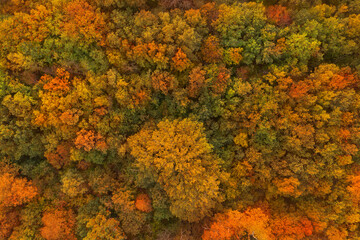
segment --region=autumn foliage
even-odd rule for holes
[[[190,61],[187,57],[185,53],[180,49],[178,49],[177,53],[175,55],[172,59],[173,61],[173,65],[175,69],[181,72],[188,68],[189,67],[191,62]]]
[[[197,68],[193,68],[189,75],[189,84],[187,89],[189,96],[193,98],[197,97],[200,93],[205,84],[205,71],[200,67],[195,67]]]
[[[220,62],[222,58],[223,50],[221,47],[219,39],[215,36],[209,36],[204,42],[201,50],[202,56],[205,62],[210,63],[216,63]]]
[[[159,91],[159,90],[165,94],[166,94],[170,91],[174,90],[176,87],[177,82],[175,76],[174,76],[167,72],[166,72],[157,71],[152,74],[151,79],[152,85],[154,89]]]
[[[314,230],[312,223],[309,219],[305,218],[293,217],[288,215],[284,215],[279,218],[274,220],[271,224],[272,233],[274,234],[276,240],[277,239],[303,239],[307,237],[311,236]]]
[[[280,26],[286,26],[290,24],[291,24],[292,20],[291,19],[290,14],[286,7],[278,5],[273,5],[275,6],[269,6],[267,9],[267,17],[276,24]]]
[[[152,211],[151,200],[147,194],[140,194],[136,197],[135,204],[136,209],[137,209],[143,212],[150,212]]]
[[[269,226],[269,217],[259,208],[252,209],[248,209],[244,212],[234,211],[230,211],[226,213],[222,214],[218,214],[215,216],[214,221],[211,225],[209,229],[204,231],[202,238],[203,240],[228,239],[240,239],[244,237],[248,237],[252,236],[261,239],[272,239],[271,232]]]
[[[43,226],[40,230],[41,232],[41,236],[48,240],[54,240],[67,239],[71,240],[76,238],[74,233],[75,219],[74,213],[70,210],[63,209],[51,209],[43,214],[42,219]]]
[[[211,153],[211,145],[206,141],[201,124],[189,119],[171,121],[167,120],[160,122],[154,130],[143,130],[128,139],[131,150],[131,155],[135,157],[136,161],[135,165],[141,173],[139,181],[146,181],[147,176],[159,176],[155,179],[148,179],[161,186],[171,201],[170,210],[174,215],[184,220],[192,221],[197,221],[209,214],[217,202],[221,201],[221,196],[219,190],[219,186],[221,174],[218,166],[216,157]],[[184,192],[186,188],[190,192]]]
[[[0,169],[0,227],[0,239],[7,239],[11,234],[14,228],[20,224],[19,212],[14,208],[19,206],[24,205],[35,199],[38,194],[38,190],[31,182],[24,178],[17,176],[18,175],[15,169],[8,165],[1,164]]]
[[[99,42],[103,41],[105,32],[107,27],[105,22],[104,15],[99,12],[92,6],[88,4],[88,2],[79,0],[81,1],[73,1],[68,3],[64,8],[64,20],[62,24],[61,29],[66,35],[72,38],[84,38],[84,41],[89,42]]]
[[[0,240],[119,240],[124,239],[191,240],[355,240],[360,237],[360,0],[256,0],[0,0]]]
[[[0,210],[5,208],[18,206],[28,202],[34,198],[37,194],[37,190],[35,186],[30,182],[26,179],[17,177],[13,174],[4,172],[0,176],[0,188],[1,192],[0,199]]]

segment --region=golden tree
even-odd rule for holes
[[[165,120],[160,122],[155,129],[149,130],[144,129],[128,139],[132,154],[136,159],[135,165],[139,172],[138,176],[139,184],[150,179],[160,185],[166,192],[171,202],[170,210],[173,214],[181,219],[192,222],[197,221],[208,215],[217,202],[222,200],[219,186],[222,175],[218,165],[218,158],[212,152],[212,146],[208,143],[203,130],[203,126],[201,123],[188,119],[182,120]]]

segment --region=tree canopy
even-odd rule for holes
[[[254,239],[263,240],[325,240],[360,239],[360,21],[360,0],[203,0],[2,0],[0,4],[0,239],[23,240],[171,239],[208,240]]]

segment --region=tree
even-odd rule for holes
[[[57,74],[54,76],[44,75],[41,79],[37,86],[41,89],[39,92],[39,103],[37,109],[33,110],[35,118],[33,122],[37,126],[43,131],[43,139],[46,143],[46,156],[49,161],[55,168],[60,168],[68,164],[72,161],[77,162],[84,160],[88,162],[103,163],[109,150],[109,146],[107,142],[110,129],[110,124],[117,116],[110,117],[109,110],[110,106],[117,96],[115,88],[118,83],[116,76],[111,85],[109,82],[110,75],[105,75],[95,76],[89,73],[86,77],[79,78],[70,76],[70,73],[62,69],[57,69]],[[108,97],[108,91],[112,93],[112,97]],[[117,91],[121,92],[120,83]]]
[[[216,203],[222,201],[219,186],[221,177],[223,177],[218,165],[218,160],[216,156],[212,154],[212,147],[207,141],[203,131],[203,125],[195,121],[188,119],[171,121],[165,120],[159,123],[155,129],[148,130],[144,129],[127,140],[131,150],[131,155],[136,158],[135,166],[138,170],[138,185],[141,186],[153,184],[159,184],[167,194],[171,202],[170,211],[176,216],[183,220],[193,222],[198,221],[209,214]]]
[[[13,207],[21,205],[30,201],[36,197],[38,193],[36,187],[30,182],[24,178],[19,178],[15,175],[11,173],[5,172],[0,174],[0,192],[1,190],[0,199],[0,209],[4,208]]]
[[[221,240],[234,239],[241,239],[246,236],[250,238],[251,235],[254,238],[264,240],[270,239],[274,239],[271,233],[269,223],[269,217],[259,208],[248,208],[245,212],[233,211],[229,211],[225,213],[220,213],[215,216],[209,228],[205,230],[202,236],[202,240],[213,240],[217,239]]]
[[[68,210],[62,207],[60,208],[56,208],[50,209],[44,212],[42,218],[43,227],[40,229],[41,233],[41,236],[47,240],[60,240],[65,239],[72,240],[76,240],[75,231],[75,216],[72,210]]]
[[[185,70],[190,67],[191,62],[189,60],[184,52],[179,48],[174,57],[172,58],[173,64],[174,69],[175,69],[180,72],[184,71]]]
[[[5,239],[9,238],[14,228],[20,224],[19,217],[19,212],[14,208],[25,204],[35,199],[38,194],[37,188],[29,181],[27,179],[18,177],[17,169],[13,167],[2,162],[0,162],[0,224],[0,238]]]
[[[286,26],[290,24],[291,24],[292,21],[289,13],[286,7],[279,5],[272,5],[274,6],[269,6],[266,11],[266,14],[269,20],[279,26]]]
[[[216,77],[213,81],[212,84],[212,88],[215,94],[223,94],[225,91],[229,83],[230,77],[230,71],[225,67],[222,66],[217,69],[217,72]]]
[[[93,6],[89,5],[87,1],[82,0],[78,0],[69,2],[64,8],[64,19],[61,25],[61,29],[65,36],[79,40],[84,39],[82,40],[89,43],[96,42],[104,45],[104,37],[106,32],[107,26],[105,22],[105,16],[100,12],[96,10]]]
[[[40,5],[33,9],[29,13],[19,12],[12,17],[0,22],[0,43],[3,49],[0,51],[1,55],[11,52],[15,52],[16,47],[23,42],[30,41],[41,42],[48,37],[51,32],[48,23],[51,22],[52,12],[43,5]]]
[[[167,48],[167,44],[159,44],[153,41],[154,42],[146,43],[141,43],[130,47],[132,49],[127,52],[127,56],[130,60],[134,61],[141,67],[145,67],[156,66],[160,69],[166,69],[170,59],[169,58],[166,53]]]
[[[56,148],[56,150],[54,151],[45,153],[45,157],[50,164],[57,169],[60,169],[65,166],[69,164],[70,160],[70,151],[71,145],[69,144],[59,144]]]
[[[117,90],[115,94],[115,98],[122,108],[128,108],[132,109],[141,108],[147,105],[151,98],[151,90],[152,80],[149,75],[134,75],[129,76],[124,79],[120,78],[117,83]],[[153,87],[159,91],[160,86],[165,88],[164,84],[160,85],[161,78],[155,80]],[[154,72],[154,77],[157,76]],[[169,79],[172,80],[172,78]],[[166,90],[166,88],[163,89]]]
[[[14,211],[6,211],[5,209],[1,209],[0,207],[0,227],[1,225],[0,232],[0,238],[3,239],[9,239],[12,233],[14,228],[20,224],[18,212]]]
[[[243,57],[241,54],[243,50],[243,48],[229,48],[224,51],[224,62],[229,65],[237,65],[242,61]]]
[[[217,63],[221,61],[223,56],[223,51],[225,50],[221,47],[219,39],[215,36],[209,36],[204,42],[202,47],[201,50],[202,57],[205,62],[210,63]]]
[[[101,240],[117,240],[126,239],[126,238],[123,233],[119,226],[119,222],[115,219],[113,218],[109,218],[109,212],[108,212],[104,214],[98,213],[95,218],[89,219],[87,225],[85,226],[91,230],[87,233],[87,234],[84,240],[94,240],[92,239]]]
[[[0,121],[0,127],[1,131],[0,140],[0,151],[3,156],[8,156],[15,160],[19,160],[24,155],[33,157],[42,155],[43,146],[40,142],[39,132],[37,132],[37,127],[32,125],[33,115],[31,113],[36,103],[30,93],[26,92],[26,88],[22,89],[22,84],[17,85],[14,89],[10,90],[1,100],[0,110],[1,114]]]
[[[282,179],[278,179],[274,180],[274,183],[276,187],[277,187],[280,194],[293,196],[296,197],[300,195],[301,193],[301,192],[298,188],[298,187],[300,184],[299,180],[297,178],[291,177],[290,178]]]
[[[189,83],[187,88],[188,94],[191,98],[196,98],[201,92],[201,91],[205,84],[205,76],[206,72],[199,66],[200,67],[193,68],[190,73],[189,76]]]
[[[76,171],[67,171],[64,175],[63,173],[61,180],[62,184],[61,191],[70,197],[73,198],[83,194],[87,191],[85,180],[82,178],[80,174],[75,172]]]
[[[177,87],[177,81],[176,77],[168,72],[164,72],[158,71],[156,69],[156,71],[152,73],[151,78],[152,85],[155,90],[160,90],[162,93],[167,94],[173,90]]]
[[[320,48],[319,48],[321,43],[317,40],[313,40],[307,37],[306,34],[291,34],[286,41],[286,48],[285,52],[289,55],[288,62],[291,64],[307,65],[309,60],[312,58],[321,58]]]
[[[348,19],[348,21],[346,31],[347,35],[351,38],[355,38],[359,36],[359,29],[360,15],[358,14],[351,14]]]
[[[299,81],[299,82],[292,84],[291,88],[289,92],[289,95],[293,98],[300,98],[306,95],[307,92],[311,89],[311,85],[307,83],[304,81]]]
[[[111,199],[112,200],[111,205],[115,210],[119,217],[120,223],[122,228],[126,234],[135,235],[139,234],[142,230],[145,223],[145,214],[142,212],[136,209],[134,200],[133,200],[131,192],[127,190],[121,188],[116,190]]]
[[[330,226],[328,230],[327,229],[326,234],[329,240],[337,240],[346,239],[348,235],[348,232],[344,229],[338,228],[331,226]]]
[[[257,37],[261,29],[263,29],[266,24],[265,7],[261,4],[253,2],[247,2],[245,3],[236,3],[232,5],[227,5],[223,4],[219,6],[219,16],[212,24],[216,30],[220,35],[220,39],[223,46],[228,47],[243,47],[250,43],[250,40]]]
[[[308,219],[304,217],[303,218],[299,217],[294,217],[282,213],[280,217],[274,219],[271,223],[271,227],[273,235],[274,233],[275,239],[289,239],[299,240],[312,235],[314,230],[312,224],[312,222]]]
[[[100,133],[96,134],[91,130],[88,131],[84,129],[81,129],[78,133],[77,131],[77,136],[75,140],[75,144],[76,148],[81,149],[83,149],[88,152],[93,149],[94,149],[105,152],[106,151],[108,147],[103,137]]]
[[[135,205],[136,209],[137,209],[143,212],[150,212],[152,211],[151,200],[147,194],[140,194],[136,197],[135,201]]]
[[[360,176],[358,175],[351,175],[353,176],[349,176],[349,181],[350,183],[347,189],[351,195],[354,203],[357,204],[360,202]]]

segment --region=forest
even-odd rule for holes
[[[360,240],[360,0],[8,0],[0,0],[0,240],[288,240]]]

